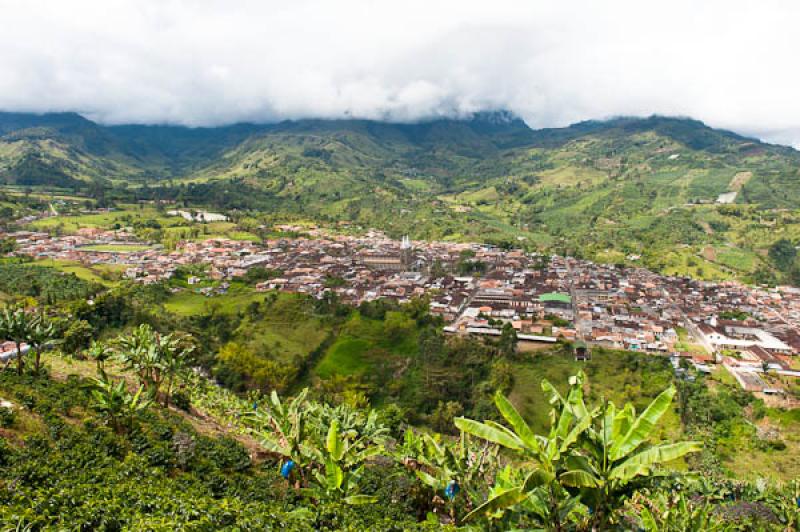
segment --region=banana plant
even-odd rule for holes
[[[659,474],[663,465],[687,455],[701,450],[702,443],[690,441],[653,444],[649,443],[661,418],[668,410],[676,392],[675,386],[671,386],[655,398],[639,416],[631,403],[618,410],[612,402],[606,402],[599,414],[592,415],[592,420],[575,440],[579,447],[571,452],[565,461],[567,470],[558,477],[563,486],[580,489],[582,502],[593,508],[593,523],[598,525],[608,521],[614,508],[619,505],[632,482],[640,478]],[[550,394],[552,403],[560,403],[563,409],[572,409],[574,415],[581,415],[582,403],[576,409],[560,396],[555,388],[546,381],[542,385]]]
[[[365,413],[346,404],[338,405],[334,407],[326,404],[314,403],[311,407],[311,413],[316,421],[315,425],[324,431],[326,427],[330,427],[334,421],[338,424],[339,430],[342,435],[352,441],[352,446],[363,447],[373,444],[383,444],[388,436],[389,430],[378,421],[377,411],[371,410]]]
[[[533,526],[543,527],[555,530],[562,530],[570,523],[576,523],[585,519],[588,515],[587,509],[580,501],[580,496],[571,494],[557,482],[545,482],[533,488],[526,498],[510,507],[511,512],[503,508],[496,509],[490,516],[491,519],[497,521],[500,529],[527,529]],[[524,483],[526,479],[526,472],[522,469],[508,465],[497,474],[494,485],[489,493],[489,500],[495,499],[505,493]],[[503,501],[503,496],[496,500]],[[487,511],[493,511],[489,507]]]
[[[248,420],[253,432],[259,437],[264,448],[283,457],[282,473],[287,479],[296,468],[300,477],[296,485],[318,499],[340,500],[348,504],[361,504],[374,502],[373,498],[359,493],[358,482],[367,460],[383,452],[382,442],[388,430],[378,423],[376,413],[370,412],[365,416],[347,407],[333,408],[307,401],[308,389],[305,390],[284,404],[273,390],[266,408],[257,408],[250,415]]]
[[[585,377],[582,372],[570,378],[570,390],[565,398],[546,379],[541,384],[553,408],[550,415],[551,428],[548,437],[536,435],[509,401],[499,393],[495,396],[496,407],[512,428],[490,421],[482,422],[456,417],[455,424],[461,430],[516,451],[535,465],[518,485],[494,492],[492,497],[466,517],[464,521],[484,516],[496,516],[498,511],[508,509],[528,499],[537,498],[536,504],[549,509],[546,517],[549,526],[558,529],[563,523],[559,499],[566,493],[580,496],[580,500],[592,513],[592,526],[598,526],[607,522],[614,505],[618,503],[627,486],[636,478],[650,476],[662,464],[700,450],[700,442],[687,442],[653,445],[647,444],[658,422],[668,409],[675,392],[674,386],[664,390],[638,418],[632,403],[617,411],[612,402],[590,410],[584,402],[583,388]],[[581,511],[578,504],[572,506],[574,512]],[[576,517],[568,512],[567,518]]]
[[[358,444],[343,436],[339,428],[339,422],[335,419],[329,427],[326,435],[324,447],[318,448],[311,447],[317,455],[317,461],[324,467],[315,469],[313,473],[314,486],[308,491],[313,497],[331,500],[339,500],[351,505],[369,504],[377,502],[377,498],[360,493],[359,482],[366,460],[380,453],[383,448],[374,445],[364,446]]]
[[[273,391],[265,408],[257,408],[250,415],[249,423],[255,427],[254,431],[260,438],[262,446],[268,451],[275,453],[302,466],[304,457],[311,455],[305,444],[308,436],[307,431],[309,410],[306,400],[308,389],[304,389],[300,393],[285,404],[281,401],[277,393]]]
[[[762,495],[758,498],[767,504],[773,511],[781,524],[782,529],[787,532],[800,529],[800,480],[792,480],[784,486],[776,489],[764,489]]]
[[[464,418],[455,418],[455,425],[463,431],[515,451],[533,467],[526,470],[524,475],[519,475],[519,482],[513,485],[496,485],[489,499],[465,517],[465,523],[482,517],[497,518],[507,509],[520,510],[519,504],[524,502],[535,508],[535,512],[548,527],[558,530],[581,509],[577,501],[570,501],[570,497],[559,481],[559,475],[573,472],[566,469],[564,459],[577,444],[578,437],[591,423],[593,413],[588,412],[583,401],[583,374],[570,378],[571,389],[565,403],[570,407],[561,408],[560,413],[551,412],[551,430],[548,436],[536,435],[512,404],[500,393],[495,394],[495,403],[500,413],[511,428],[492,421],[482,423]]]
[[[33,326],[33,316],[27,312],[23,306],[12,307],[7,306],[0,313],[0,335],[2,339],[14,342],[16,350],[17,369],[18,375],[22,375],[24,367],[24,358],[22,354],[22,344],[27,341]]]
[[[164,335],[154,331],[148,324],[142,324],[131,332],[118,338],[119,356],[128,369],[133,370],[137,375],[140,381],[157,399],[162,384],[166,384],[166,394],[164,406],[168,406],[169,397],[175,379],[181,377],[188,367],[187,355],[191,353],[194,349],[187,337],[180,337],[174,334]]]
[[[105,362],[111,358],[114,353],[112,348],[107,344],[103,342],[98,342],[93,339],[90,345],[86,352],[89,358],[95,361],[98,373],[104,370]]]
[[[485,494],[486,479],[495,473],[497,461],[498,447],[487,442],[480,443],[463,432],[457,441],[451,442],[426,434],[417,435],[412,429],[408,429],[404,435],[403,442],[393,451],[396,460],[414,472],[421,482],[431,488],[438,498],[447,505],[452,518],[458,523],[459,510],[472,508],[482,500]]]
[[[108,424],[118,433],[128,430],[136,419],[149,407],[152,401],[148,395],[144,393],[144,387],[140,385],[136,392],[132,394],[128,391],[126,382],[123,378],[116,382],[109,378],[105,372],[101,370],[99,378],[95,378],[91,389],[92,401],[91,407],[107,420]]]
[[[27,332],[27,341],[31,347],[34,353],[34,373],[38,375],[41,367],[41,352],[43,347],[56,336],[56,332],[54,324],[44,314],[40,313],[33,318]]]
[[[706,501],[700,502],[692,502],[682,493],[675,495],[657,492],[654,497],[648,498],[647,504],[643,505],[639,513],[640,527],[645,532],[726,532],[740,529],[736,523],[727,523],[719,518],[714,511],[714,507]]]

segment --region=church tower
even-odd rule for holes
[[[403,270],[408,270],[413,262],[413,250],[412,245],[410,239],[408,235],[404,235],[401,241],[400,256],[401,266]]]

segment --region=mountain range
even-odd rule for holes
[[[641,256],[646,264],[666,272],[739,276],[755,274],[769,264],[766,252],[777,237],[799,238],[792,212],[800,199],[800,152],[709,127],[696,120],[658,116],[582,122],[568,127],[534,130],[509,112],[483,112],[463,120],[443,119],[407,124],[360,120],[302,120],[268,124],[242,124],[212,128],[134,125],[103,126],[74,113],[33,114],[0,113],[0,182],[20,186],[45,186],[79,190],[100,186],[113,190],[123,189],[144,199],[162,196],[219,208],[271,212],[326,221],[343,221],[387,230],[391,235],[409,233],[415,238],[474,239],[596,257],[613,262]]]

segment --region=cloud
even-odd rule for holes
[[[105,123],[168,123],[206,125],[312,117],[356,117],[409,121],[441,116],[461,116],[484,109],[510,109],[534,127],[562,126],[579,120],[624,115],[662,114],[692,116],[713,125],[778,142],[800,145],[800,70],[795,67],[800,41],[800,4],[793,2],[727,0],[648,2],[624,0],[544,1],[411,0],[402,2],[337,0],[237,1],[82,1],[0,0],[0,109],[24,111],[77,111]]]

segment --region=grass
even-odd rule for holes
[[[164,304],[165,310],[183,316],[189,316],[207,313],[213,310],[230,314],[242,310],[250,303],[254,301],[264,301],[265,293],[260,293],[243,285],[233,284],[226,294],[206,296],[190,290],[186,290],[172,294]]]
[[[714,262],[705,259],[702,254],[702,250],[696,252],[689,248],[680,248],[671,250],[661,254],[659,258],[665,266],[661,268],[662,273],[668,275],[685,276],[687,275],[697,279],[710,280],[722,280],[731,279],[733,276],[729,269]]]
[[[376,368],[378,364],[385,364],[412,356],[417,352],[417,330],[410,321],[407,331],[399,337],[392,338],[386,333],[384,321],[366,318],[355,312],[343,326],[340,334],[314,369],[314,373],[319,377],[326,378],[336,375],[362,375]],[[394,314],[400,313],[388,312],[387,319]]]
[[[728,470],[730,475],[736,478],[751,480],[766,478],[779,481],[786,481],[800,477],[800,409],[787,410],[775,408],[763,408],[763,416],[753,416],[749,406],[741,411],[741,415],[713,425],[716,435],[716,450],[724,467]],[[732,375],[724,368],[714,369],[708,383],[711,400],[734,390],[739,390],[739,385]],[[765,433],[777,433],[777,439],[786,446],[782,449],[773,447],[761,439],[758,428]]]
[[[592,360],[585,362],[575,362],[573,357],[560,350],[540,351],[532,355],[530,360],[514,364],[515,382],[509,397],[512,402],[531,425],[535,432],[544,433],[548,431],[550,406],[541,387],[542,380],[547,379],[562,393],[567,390],[569,377],[582,370],[587,374],[586,395],[587,403],[597,405],[604,399],[612,401],[619,407],[632,400],[638,411],[642,411],[653,398],[669,386],[672,376],[671,370],[665,360],[648,355],[616,351],[593,349]],[[656,438],[665,439],[680,433],[680,422],[674,409],[665,416]]]
[[[736,478],[755,480],[761,478],[767,478],[785,482],[793,479],[800,478],[800,420],[796,411],[787,412],[774,409],[768,409],[766,417],[758,423],[777,428],[781,441],[786,445],[785,449],[763,449],[756,445],[757,437],[753,435],[750,427],[737,426],[732,428],[729,438],[734,442],[731,446],[732,450],[723,460],[723,464],[731,471]]]
[[[120,205],[118,209],[108,212],[73,215],[60,215],[34,221],[30,224],[32,228],[39,230],[58,230],[66,234],[73,234],[82,228],[98,228],[107,230],[132,225],[134,221],[153,220],[160,226],[166,238],[199,241],[215,238],[221,239],[244,240],[256,242],[260,240],[258,236],[252,233],[240,230],[235,223],[225,222],[193,223],[182,218],[167,215],[150,206],[128,205]],[[129,251],[138,251],[142,249],[124,249],[132,246],[100,245],[85,248],[100,251],[120,252]]]
[[[320,345],[332,328],[313,315],[307,298],[295,294],[277,293],[277,298],[262,317],[246,319],[235,333],[252,352],[269,354],[272,358],[279,359],[291,363],[298,357],[305,357]]]
[[[329,350],[316,369],[316,374],[322,378],[328,378],[337,375],[360,375],[365,373],[368,369],[370,365],[368,360],[366,360],[366,353],[372,345],[368,340],[349,337],[340,337]]]
[[[81,228],[92,228],[111,229],[116,223],[122,227],[127,226],[133,219],[152,219],[156,221],[163,227],[168,227],[183,224],[183,219],[168,216],[159,212],[155,208],[149,207],[140,208],[133,205],[121,205],[118,210],[106,212],[75,215],[61,215],[37,220],[29,224],[34,228],[41,230],[60,228],[65,233],[74,233]]]
[[[82,280],[99,283],[109,287],[119,285],[118,281],[111,280],[102,276],[105,274],[121,274],[128,266],[120,264],[105,264],[85,265],[79,262],[53,259],[38,259],[31,264],[55,268],[66,273],[72,273]]]
[[[744,272],[749,272],[753,271],[758,263],[758,258],[755,253],[732,247],[725,246],[721,248],[717,249],[716,258],[716,262],[730,268]]]

